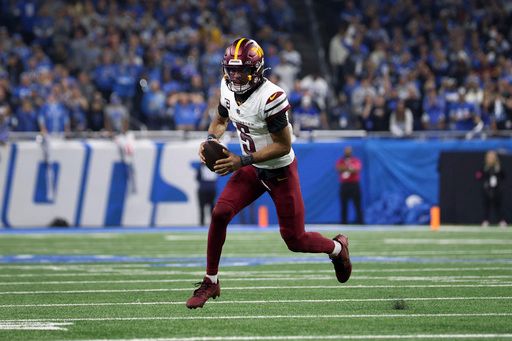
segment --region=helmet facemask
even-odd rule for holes
[[[252,88],[260,82],[260,78],[257,74],[257,70],[253,67],[243,66],[228,66],[223,68],[224,72],[224,76],[227,82],[228,89],[232,91],[237,94],[242,94],[246,92]]]

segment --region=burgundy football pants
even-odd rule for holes
[[[250,204],[267,191],[270,195],[275,205],[279,222],[281,236],[290,250],[296,252],[325,253],[331,253],[335,247],[332,240],[324,237],[318,232],[305,232],[304,221],[304,205],[302,197],[297,169],[297,163],[295,159],[289,166],[285,168],[282,176],[278,176],[268,180],[259,180],[255,167],[251,166],[243,167],[234,173],[231,177],[219,198],[212,213],[212,217],[208,235],[207,256],[207,274],[215,276],[218,272],[218,268],[223,245],[225,241],[227,225],[236,214],[245,207]]]

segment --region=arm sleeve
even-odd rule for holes
[[[286,111],[283,111],[279,113],[271,116],[266,119],[267,124],[269,132],[274,133],[279,131],[288,126],[288,120],[287,118]]]
[[[227,109],[221,104],[219,103],[218,107],[218,111],[219,115],[225,118],[227,118],[229,117],[229,113]]]
[[[270,133],[274,133],[280,131],[288,125],[288,119],[286,113],[290,107],[286,94],[282,91],[277,91],[268,98],[264,108],[265,118]]]

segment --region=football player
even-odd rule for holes
[[[211,123],[208,130],[208,139],[220,140],[230,120],[236,127],[243,155],[239,155],[226,151],[227,157],[217,161],[214,169],[217,174],[224,175],[234,172],[220,195],[213,211],[208,235],[206,276],[186,303],[187,307],[193,309],[202,307],[210,297],[215,298],[220,295],[220,286],[218,278],[218,267],[226,234],[227,225],[236,214],[267,191],[275,204],[279,222],[280,233],[288,248],[294,252],[327,253],[332,261],[338,281],[344,283],[350,278],[352,268],[349,256],[348,238],[340,234],[331,240],[316,232],[305,232],[304,219],[304,204],[300,188],[296,157],[291,146],[292,130],[288,117],[289,104],[286,93],[278,86],[264,77],[264,52],[256,41],[245,38],[238,38],[227,47],[222,62],[224,77],[221,83],[221,93],[218,113]],[[200,159],[205,162],[202,143],[199,152]]]

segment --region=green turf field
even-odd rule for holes
[[[452,227],[433,232],[424,227],[357,231],[354,227],[348,232],[354,269],[351,279],[344,286],[336,282],[331,263],[323,255],[294,254],[287,250],[277,231],[230,231],[225,245],[220,277],[222,296],[207,303],[203,309],[187,310],[184,303],[204,274],[205,232],[176,232],[170,230],[154,233],[35,234],[0,234],[0,340],[96,340],[117,339],[182,340],[405,340],[431,339],[456,340],[512,340],[512,230]],[[341,226],[320,231],[330,237],[341,231]]]

